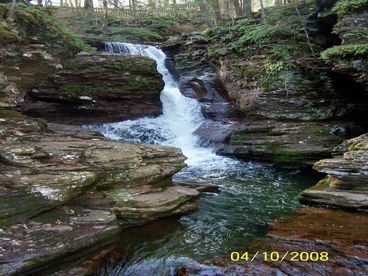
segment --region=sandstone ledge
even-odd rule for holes
[[[121,228],[145,223],[162,217],[186,213],[196,208],[195,199],[200,195],[196,189],[172,184],[171,176],[185,166],[185,158],[179,149],[161,146],[125,144],[108,140],[93,132],[87,132],[77,127],[64,126],[51,124],[48,127],[44,121],[31,119],[11,110],[0,110],[0,234],[0,274],[8,275],[24,273],[38,273],[45,270],[55,269],[60,265],[70,262],[116,241]]]
[[[336,206],[344,208],[361,209],[368,210],[368,133],[346,141],[335,149],[336,153],[340,152],[342,154],[332,159],[326,159],[316,162],[313,168],[318,171],[329,175],[316,185],[302,192],[301,197],[301,201],[307,203],[330,205]]]
[[[161,76],[157,71],[155,61],[149,58],[136,56],[125,56],[117,54],[98,52],[82,52],[74,58],[67,61],[57,69],[55,73],[35,86],[29,91],[25,101],[19,105],[22,112],[33,117],[40,117],[54,123],[71,124],[77,124],[104,123],[146,116],[157,116],[161,114],[161,107],[160,94],[164,84]]]

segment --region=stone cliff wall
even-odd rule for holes
[[[344,139],[356,136],[364,132],[368,125],[364,115],[368,106],[368,98],[363,85],[356,78],[364,79],[364,76],[351,77],[326,64],[318,55],[326,48],[342,41],[337,34],[333,33],[333,26],[337,23],[338,17],[332,8],[337,1],[311,1],[298,5],[299,17],[294,5],[283,6],[269,10],[264,19],[257,18],[253,20],[241,19],[234,22],[226,22],[221,26],[207,30],[200,35],[187,37],[185,42],[178,43],[180,39],[168,46],[174,57],[182,85],[183,93],[191,95],[203,102],[203,110],[205,115],[210,113],[212,118],[223,118],[228,121],[231,113],[233,121],[242,122],[226,133],[222,140],[226,145],[219,149],[218,153],[242,158],[259,160],[281,165],[311,167],[318,159],[330,157],[334,147],[341,143]],[[357,66],[364,65],[364,58],[359,60],[350,59],[349,62]],[[218,83],[209,91],[201,82],[214,82]],[[338,26],[345,24],[357,24],[350,20],[344,20],[339,16]],[[363,10],[359,18],[365,18]],[[188,73],[193,67],[195,74]],[[362,31],[365,23],[360,23]],[[217,71],[217,76],[213,71],[215,67]],[[209,71],[216,77],[210,77]]]
[[[117,54],[94,52],[88,53],[82,52],[72,59],[67,60],[55,73],[45,80],[40,80],[39,84],[33,86],[26,99],[20,106],[21,111],[31,116],[44,118],[51,122],[60,123],[82,124],[99,123],[104,123],[146,116],[157,116],[161,114],[161,107],[160,94],[164,84],[161,76],[157,71],[155,61],[149,58],[125,56]]]

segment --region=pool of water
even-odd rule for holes
[[[234,166],[230,171],[228,167],[222,171],[204,172],[198,169],[197,174],[192,168],[188,168],[175,177],[181,180],[200,180],[210,184],[218,185],[221,190],[217,193],[206,193],[199,199],[197,211],[177,219],[165,219],[145,226],[128,229],[122,233],[119,249],[122,257],[118,264],[107,263],[99,269],[101,274],[116,275],[174,275],[177,268],[185,264],[203,261],[218,256],[227,255],[234,250],[244,248],[253,238],[264,236],[268,221],[291,213],[300,207],[297,198],[301,191],[316,182],[316,176],[302,174],[295,170],[280,170],[262,165],[248,162],[233,161]]]

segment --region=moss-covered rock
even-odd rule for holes
[[[338,21],[334,28],[334,32],[340,36],[342,43],[339,45],[327,49],[321,53],[322,59],[327,63],[332,66],[335,71],[348,76],[360,84],[366,91],[368,86],[368,20],[368,1],[364,0],[352,0],[354,1],[339,0],[331,11],[338,13]]]
[[[202,28],[203,21],[199,22],[195,22],[188,18],[175,18],[159,16],[153,16],[137,17],[131,18],[129,17],[119,18],[112,15],[106,18],[106,22],[103,17],[96,17],[95,20],[91,20],[88,16],[84,17],[76,17],[66,18],[61,16],[60,19],[64,21],[72,30],[88,40],[93,44],[96,44],[96,41],[118,41],[144,43],[149,43],[154,44],[162,42],[174,35],[178,35],[184,32],[192,32]],[[55,15],[58,16],[58,9],[55,10]]]
[[[338,0],[336,4],[332,10],[332,11],[336,13],[340,16],[343,16],[351,14],[355,12],[358,12],[363,11],[368,9],[368,1],[366,0]]]
[[[12,21],[3,20],[0,25],[0,32],[1,40],[0,45],[5,43],[21,41],[23,43],[46,43],[50,48],[50,52],[58,52],[70,56],[82,50],[88,50],[91,48],[76,35],[69,31],[67,29],[63,24],[50,14],[50,13],[47,9],[33,5],[28,5],[21,3],[15,6],[14,17]],[[3,15],[2,18],[8,13],[9,5],[1,4],[0,10]]]
[[[321,55],[321,57],[325,60],[330,62],[336,60],[334,59],[343,58],[367,58],[368,56],[368,44],[350,44],[346,45],[343,45],[335,46],[324,51]]]
[[[0,74],[4,76],[2,79],[7,79],[6,85],[1,80],[0,89],[0,103],[1,107],[14,107],[17,103],[21,102],[27,91],[39,81],[51,75],[65,58],[69,58],[83,50],[90,50],[90,47],[85,43],[76,35],[70,32],[54,17],[49,13],[48,9],[22,3],[18,3],[15,7],[13,19],[10,21],[8,17],[10,5],[0,4],[0,55],[1,63]]]

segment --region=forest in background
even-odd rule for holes
[[[111,16],[119,17],[132,16],[140,17],[149,15],[158,16],[183,17],[196,16],[201,15],[202,19],[206,17],[213,24],[217,24],[223,19],[242,17],[252,18],[254,12],[260,11],[263,16],[268,7],[288,4],[297,1],[293,0],[144,0],[140,1],[136,0],[36,0],[29,1],[25,0],[21,1],[13,0],[2,0],[1,2],[12,2],[13,6],[18,2],[25,2],[40,6],[52,7],[62,9],[70,14],[77,11],[80,15],[81,10],[88,11],[89,13],[100,14],[106,17]]]

